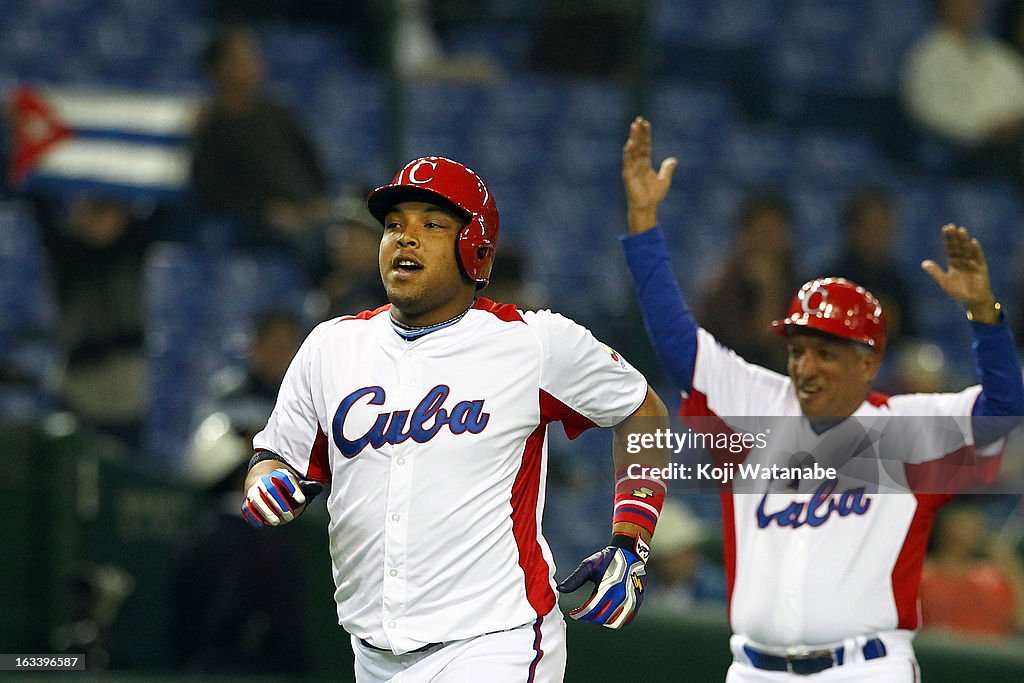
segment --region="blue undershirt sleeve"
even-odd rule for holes
[[[688,394],[691,390],[696,357],[698,324],[688,310],[675,275],[664,234],[659,226],[647,232],[623,237],[621,243],[638,297],[646,329],[655,351],[671,380],[682,391]]]
[[[1009,327],[1005,320],[995,324],[970,323],[974,337],[972,349],[976,371],[983,389],[973,407],[975,441],[980,445],[989,443],[1003,436],[1021,420],[1004,419],[1011,416],[1019,418],[1024,414],[1024,383],[1015,345]],[[977,418],[1004,418],[987,420]]]

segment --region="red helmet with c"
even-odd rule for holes
[[[867,345],[879,354],[885,350],[887,334],[887,325],[883,310],[877,298],[864,288],[844,278],[830,277],[812,280],[803,285],[792,300],[787,317],[770,323],[772,331],[781,336],[789,337],[799,328],[814,330]]]
[[[400,170],[389,184],[376,188],[367,196],[367,206],[371,214],[383,224],[387,212],[396,204],[403,201],[423,201],[453,208],[468,220],[456,238],[456,257],[462,272],[481,289],[487,284],[493,263],[499,231],[499,213],[494,199],[489,190],[477,174],[466,166],[445,157],[429,156],[412,160]]]

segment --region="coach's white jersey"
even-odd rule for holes
[[[870,456],[851,462],[824,463],[855,474],[864,466],[863,478],[840,476],[836,484],[735,478],[722,496],[730,623],[734,632],[762,645],[806,650],[859,635],[896,630],[914,630],[918,625],[918,591],[927,538],[935,510],[952,496],[937,493],[939,480],[949,485],[953,471],[965,469],[988,476],[998,465],[998,445],[976,453],[968,417],[981,388],[975,386],[955,394],[872,395],[849,419],[819,434],[810,428],[787,377],[747,363],[700,328],[692,389],[680,409],[698,431],[709,427],[708,421],[733,431],[765,433],[766,446],[732,455],[716,453],[716,459],[756,464],[791,466],[807,453],[851,453],[850,444],[863,444]],[[821,448],[845,441],[842,448]]]
[[[397,335],[387,309],[326,321],[313,330],[292,361],[267,427],[254,438],[254,447],[275,452],[306,477],[332,483],[327,503],[330,516],[329,537],[340,625],[371,645],[403,653],[430,643],[450,641],[519,626],[547,614],[555,605],[552,556],[541,532],[547,452],[546,424],[559,420],[571,437],[592,426],[612,427],[635,411],[646,397],[647,385],[642,375],[576,323],[549,311],[527,312],[480,298],[460,321],[409,342]]]

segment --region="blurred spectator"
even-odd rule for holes
[[[298,549],[289,533],[266,535],[246,524],[240,515],[247,464],[252,454],[252,437],[264,427],[275,404],[280,382],[303,336],[297,318],[287,312],[267,312],[257,320],[246,376],[219,389],[210,412],[193,435],[187,453],[187,475],[203,492],[202,503],[204,512],[192,535],[183,540],[174,568],[175,644],[180,668],[191,673],[241,673],[295,677],[308,671],[308,635],[304,619],[305,579],[295,572]],[[288,628],[272,628],[281,623],[289,624]]]
[[[292,677],[308,671],[308,636],[304,617],[305,579],[296,569],[297,549],[287,529],[284,534],[264,535],[244,522],[239,512],[243,499],[242,491],[249,458],[252,453],[251,440],[239,433],[252,431],[252,424],[235,425],[221,412],[208,417],[194,436],[188,457],[191,480],[204,491],[200,503],[204,512],[173,559],[174,642],[179,669],[189,673],[240,673]],[[287,622],[288,628],[272,627]]]
[[[378,260],[379,247],[382,234],[382,226],[367,210],[365,203],[369,188],[355,188],[345,193],[335,206],[336,222],[327,230],[325,255],[326,261],[325,271],[318,279],[318,293],[323,301],[318,306],[323,312],[321,318],[331,318],[375,309],[387,303],[387,297],[381,279]]]
[[[430,0],[396,0],[395,5],[395,31],[392,38],[393,50],[391,57],[396,73],[407,79],[444,80],[484,84],[492,83],[499,75],[498,67],[491,58],[484,54],[472,54],[454,55],[447,53],[435,27],[436,15],[440,3]],[[466,6],[461,6],[462,11],[467,15]]]
[[[1013,267],[1011,272],[1014,273],[1012,286],[1013,290],[1010,300],[1013,307],[1009,318],[1018,348],[1024,348],[1024,248],[1016,254]]]
[[[747,361],[781,372],[786,372],[786,351],[769,330],[770,321],[785,316],[792,292],[797,289],[793,259],[793,211],[790,202],[780,195],[767,193],[750,196],[742,205],[723,270],[713,279],[697,301],[696,316],[718,341],[734,350]]]
[[[1000,39],[1024,58],[1024,0],[1006,0],[999,8],[996,24],[997,29],[996,34]]]
[[[210,407],[206,413],[221,413],[229,419],[236,430],[250,441],[255,434],[264,427],[275,405],[279,388],[289,365],[300,345],[304,335],[298,316],[288,311],[280,310],[271,310],[258,315],[254,323],[255,333],[250,346],[246,369],[242,375],[231,369],[214,377]]]
[[[927,130],[954,146],[959,155],[960,170],[969,173],[990,173],[1019,177],[1021,173],[1021,154],[1024,149],[1024,61],[1018,53],[1000,41],[982,32],[982,0],[936,0],[934,4],[936,24],[910,51],[904,64],[903,95],[912,118]]]
[[[330,26],[348,37],[356,56],[367,65],[379,69],[393,68],[402,78],[455,81],[476,84],[490,84],[500,76],[500,68],[490,56],[484,53],[450,54],[444,47],[444,37],[450,30],[465,34],[481,21],[480,8],[458,0],[395,0],[388,2],[373,0],[306,0],[299,2],[284,0],[215,0],[211,3],[214,15],[222,20],[285,20],[319,26]]]
[[[496,259],[490,280],[486,288],[480,292],[480,296],[502,303],[512,303],[522,310],[534,310],[543,306],[542,297],[536,286],[526,278],[526,263],[522,253],[515,245],[505,244],[499,246],[501,253],[500,259]]]
[[[149,245],[161,235],[160,214],[146,211],[137,215],[125,201],[85,194],[69,199],[34,196],[31,200],[36,219],[42,232],[58,302],[62,344],[68,359],[61,395],[67,406],[87,424],[123,439],[134,448],[139,447],[141,422],[147,402],[146,358],[144,345],[143,258]]]
[[[327,172],[312,140],[288,107],[268,96],[265,91],[265,65],[256,37],[248,28],[232,26],[218,32],[204,52],[203,63],[214,87],[213,98],[199,114],[193,146],[192,185],[199,207],[206,212],[241,219],[248,226],[240,240],[247,245],[288,245],[308,263],[314,262],[322,247],[322,230],[331,215]]]
[[[891,369],[878,379],[878,389],[887,394],[926,393],[940,393],[952,390],[952,383],[944,353],[937,344],[915,338],[905,338],[895,353]]]
[[[925,563],[920,590],[923,628],[981,636],[1009,636],[1021,630],[1024,624],[1024,569],[1018,556],[987,528],[982,510],[972,503],[963,501],[943,509],[937,517],[932,550]]]
[[[837,260],[823,270],[827,275],[844,277],[871,291],[882,303],[887,318],[889,344],[897,344],[902,335],[913,336],[916,332],[909,295],[909,289],[904,277],[902,266],[896,262],[893,256],[895,252],[894,242],[898,228],[893,200],[887,191],[879,187],[865,187],[854,193],[848,200],[843,211],[842,220],[845,244]]]
[[[614,2],[595,3],[589,0],[547,0],[539,16],[538,26],[530,55],[530,67],[543,72],[628,77],[631,69],[635,69],[641,55],[635,46],[642,44],[642,28],[647,7],[645,2],[634,0],[621,0]],[[576,39],[566,40],[566,35],[573,35]]]
[[[85,667],[92,672],[103,671],[130,657],[130,653],[117,652],[115,632],[123,604],[136,590],[136,578],[123,568],[113,564],[100,564],[88,561],[78,562],[60,584],[61,617],[49,635],[50,646],[57,652],[69,654],[85,654]]]
[[[726,598],[726,584],[723,570],[702,553],[702,547],[709,539],[703,523],[681,501],[669,499],[665,502],[652,543],[651,559],[647,565],[650,581],[647,599],[662,609],[684,612],[695,605],[712,603],[718,606],[724,605]]]

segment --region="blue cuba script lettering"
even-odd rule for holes
[[[490,415],[484,411],[484,400],[460,401],[449,410],[443,407],[451,391],[447,385],[437,385],[428,391],[412,411],[404,410],[378,413],[372,425],[366,433],[354,439],[345,437],[345,424],[352,409],[362,400],[366,399],[366,405],[382,406],[386,399],[385,390],[379,386],[364,387],[353,392],[341,401],[332,422],[332,431],[335,442],[345,457],[353,458],[368,446],[379,448],[386,444],[400,444],[411,438],[418,443],[423,443],[433,438],[442,428],[447,427],[452,434],[457,435],[467,432],[474,434],[480,433],[487,425]]]
[[[778,526],[797,528],[806,525],[817,527],[829,521],[833,514],[843,517],[853,514],[864,515],[870,507],[871,499],[865,495],[865,488],[850,489],[834,496],[836,481],[822,483],[807,502],[791,501],[788,506],[775,512],[766,512],[765,508],[769,493],[764,494],[757,508],[757,522],[759,528],[765,529],[774,521]]]

